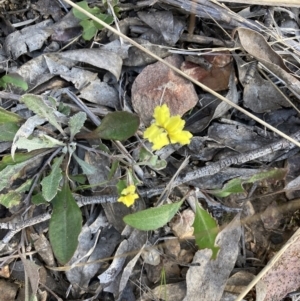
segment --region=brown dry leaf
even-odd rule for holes
[[[244,85],[243,98],[243,102],[245,106],[251,110],[256,113],[264,113],[268,111],[279,109],[283,106],[287,107],[291,105],[286,101],[286,100],[282,94],[275,87],[270,81],[263,79],[260,75],[256,69],[253,76],[247,83],[248,70],[252,67],[239,57],[240,56],[235,55],[235,60],[237,64],[239,80],[242,85]]]
[[[257,283],[256,288],[256,301],[278,301],[285,297],[287,293],[294,291],[299,288],[300,284],[300,262],[299,258],[300,250],[300,241],[299,236],[290,246],[273,266],[261,280]]]
[[[140,117],[142,122],[146,125],[150,124],[155,107],[160,105],[166,103],[170,109],[171,115],[179,115],[181,116],[186,112],[195,106],[198,100],[198,97],[192,83],[180,76],[159,61],[157,63],[147,66],[139,75],[134,82],[132,88],[132,102],[134,109]],[[174,55],[164,59],[169,63],[179,68],[182,62],[182,58],[178,55]]]
[[[175,236],[181,239],[187,238],[192,236],[194,232],[194,228],[192,227],[193,221],[194,223],[195,213],[190,209],[185,209],[180,215],[176,215],[170,222],[170,226]]]
[[[228,89],[230,75],[232,70],[232,59],[231,55],[229,51],[222,52],[216,52],[211,55],[204,55],[203,58],[209,63],[209,67],[206,68],[198,64],[189,61],[185,61],[181,66],[181,70],[193,78],[215,91],[220,91]]]
[[[139,18],[148,25],[156,32],[162,35],[166,43],[172,46],[176,44],[179,39],[180,35],[183,30],[185,26],[185,22],[173,15],[172,11],[165,11],[147,12],[143,11],[138,13]]]
[[[275,52],[273,50],[262,35],[252,30],[244,28],[238,28],[237,30],[242,47],[251,55],[268,68],[272,72],[286,83],[287,87],[299,94],[300,94],[300,82],[293,76],[289,73],[290,71],[284,64],[280,56]]]

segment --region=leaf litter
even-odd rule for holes
[[[1,259],[15,281],[23,281],[31,298],[51,300],[55,298],[69,300],[113,297],[117,300],[242,300],[248,292],[247,301],[256,293],[256,300],[281,300],[299,287],[298,232],[287,242],[299,226],[298,177],[299,163],[298,146],[281,138],[286,134],[296,143],[300,141],[298,113],[299,88],[298,71],[300,46],[296,33],[299,28],[299,8],[262,5],[220,5],[216,2],[171,0],[133,4],[129,1],[105,1],[87,6],[114,20],[114,30],[93,20],[95,27],[87,40],[87,30],[74,15],[70,1],[39,1],[29,7],[24,0],[17,4],[7,0],[1,3],[1,13],[7,17],[1,33],[3,50],[0,57],[8,63],[0,65],[3,74],[15,74],[18,81],[2,79],[6,83],[1,92],[0,139],[2,157],[0,164],[1,192],[0,203]],[[151,124],[154,108],[167,103],[172,116],[180,116],[193,137],[189,146],[169,145],[154,154],[143,136],[144,129]],[[118,182],[136,186],[140,197],[130,209],[118,202]],[[25,294],[25,288],[11,287],[7,280],[0,284],[8,294],[7,300],[14,300],[14,296]],[[27,254],[25,241],[41,255]],[[48,253],[43,253],[37,243],[41,238]],[[157,57],[150,56],[134,43],[140,44]],[[197,205],[190,200],[194,190],[199,190],[194,197]],[[243,107],[252,114],[244,114]],[[18,265],[22,273],[15,273]],[[188,164],[182,168],[185,157]],[[60,283],[54,283],[53,274]],[[126,223],[138,229],[133,230]]]

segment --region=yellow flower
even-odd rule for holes
[[[118,202],[122,202],[123,203],[128,207],[134,204],[135,200],[135,199],[139,198],[138,194],[135,193],[136,187],[133,185],[131,185],[126,188],[122,190],[121,195],[122,196],[118,198]]]
[[[158,150],[167,145],[171,143],[179,143],[183,145],[189,144],[192,137],[191,133],[187,131],[183,131],[185,121],[178,115],[170,117],[170,111],[166,104],[155,108],[153,116],[155,118],[155,122],[144,132],[144,138],[148,139],[153,145],[153,150]]]

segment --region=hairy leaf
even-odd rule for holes
[[[84,174],[88,175],[92,175],[96,173],[97,171],[96,167],[93,166],[89,164],[83,160],[81,159],[73,153],[73,156],[74,158],[80,166]]]
[[[15,144],[17,148],[22,149],[26,149],[29,151],[46,148],[53,148],[59,146],[64,146],[64,144],[58,140],[46,135],[45,134],[42,138],[36,137],[34,137],[30,139],[28,139],[24,137],[19,138],[19,139]]]
[[[134,228],[145,231],[155,230],[163,226],[171,220],[179,209],[183,202],[183,200],[176,203],[163,205],[159,207],[153,208],[148,209],[131,214],[127,215],[123,219],[125,223]]]
[[[21,95],[20,102],[24,102],[29,109],[39,116],[43,118],[44,118],[57,129],[65,136],[65,134],[63,130],[58,122],[54,112],[56,112],[54,108],[47,105],[42,96],[31,94],[26,94],[22,96]]]
[[[35,150],[35,151],[24,153],[16,153],[13,159],[11,155],[5,155],[2,159],[0,163],[0,171],[1,171],[6,167],[10,165],[13,165],[24,162],[25,161],[33,158],[40,155],[40,154],[44,153],[46,154],[45,150]]]
[[[0,123],[12,122],[17,123],[21,122],[23,120],[19,115],[8,111],[0,107]]]
[[[19,127],[16,123],[12,122],[7,122],[0,124],[0,142],[9,141],[13,141],[15,135],[19,129]]]
[[[59,191],[52,201],[53,208],[53,212],[50,220],[49,229],[49,236],[52,248],[55,255],[60,264],[64,265],[71,259],[77,247],[78,243],[78,237],[80,233],[82,226],[82,217],[81,212],[73,196],[67,183],[65,183],[60,192]]]
[[[54,198],[57,193],[60,181],[61,181],[62,177],[62,171],[60,167],[64,157],[64,155],[56,159],[51,167],[52,168],[50,174],[41,181],[42,189],[42,194],[44,198],[47,202],[49,202]]]
[[[70,141],[73,141],[74,137],[80,130],[83,126],[86,120],[86,116],[87,117],[85,112],[78,112],[78,113],[69,118],[70,136]]]
[[[215,220],[207,211],[200,207],[199,203],[197,201],[196,206],[196,210],[195,219],[193,224],[194,230],[194,234],[197,246],[200,248],[198,249],[203,249],[207,248],[212,250],[212,259],[216,259],[217,254],[219,250],[219,247],[215,246],[215,242],[217,235],[219,231],[217,223]]]

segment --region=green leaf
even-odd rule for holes
[[[199,249],[203,249],[207,248],[212,250],[213,254],[212,255],[212,259],[216,259],[217,254],[219,250],[219,246],[215,246],[215,242],[219,229],[216,221],[207,211],[200,207],[199,203],[196,201],[196,210],[195,219],[193,224],[196,243]]]
[[[20,171],[28,164],[28,160],[24,162],[15,164],[16,165],[9,165],[3,169],[0,173],[0,191],[1,191],[5,188],[9,188],[13,181],[17,179],[20,175]]]
[[[41,138],[37,137],[34,137],[30,139],[24,137],[20,137],[15,144],[16,147],[20,149],[26,149],[29,151],[46,148],[53,148],[59,146],[64,146],[65,144],[47,135],[45,135]]]
[[[83,1],[76,3],[76,4],[88,12],[94,15],[100,12],[100,9],[98,7],[90,8],[88,5],[87,1]],[[85,15],[85,14],[74,8],[73,7],[72,11],[75,17],[81,20],[85,20],[90,18],[89,17]]]
[[[41,192],[39,193],[38,193],[32,196],[31,201],[34,205],[48,204],[48,202],[46,202],[46,201],[43,197]]]
[[[73,153],[73,156],[74,158],[80,166],[84,174],[88,175],[92,175],[96,173],[97,171],[97,169],[93,166],[89,164],[83,160],[81,159]]]
[[[14,191],[11,191],[5,194],[0,194],[0,204],[9,209],[10,208],[14,206],[16,206],[20,204],[22,197],[23,196],[19,193]]]
[[[19,129],[19,127],[16,123],[12,122],[7,122],[0,124],[0,142],[9,141],[13,141],[15,135]]]
[[[285,177],[287,170],[283,168],[279,169],[275,168],[267,171],[260,172],[252,176],[248,179],[236,178],[231,180],[226,183],[222,189],[212,190],[209,191],[209,193],[213,194],[219,197],[226,197],[233,193],[241,193],[245,191],[244,187],[243,189],[243,184],[249,183],[253,183],[264,180],[271,179],[275,181],[280,180],[281,180]]]
[[[30,188],[32,184],[32,179],[30,179],[28,180],[17,188],[13,190],[10,190],[8,193],[4,194],[0,194],[0,204],[6,207],[6,208],[10,208],[14,206],[19,205],[22,199],[22,194],[30,189]]]
[[[134,135],[139,127],[139,118],[137,115],[127,112],[123,111],[121,112],[115,112],[107,114],[102,121],[101,125],[91,134],[95,133],[99,138],[110,140],[125,140]]]
[[[69,176],[71,180],[80,184],[85,184],[87,180],[87,179],[86,175],[82,174],[77,174],[79,175],[69,175]]]
[[[124,180],[119,180],[117,184],[116,185],[117,191],[119,196],[120,194],[121,196],[121,194],[124,188],[125,189],[127,186],[127,182]]]
[[[5,89],[7,86],[7,84],[12,84],[15,86],[20,88],[25,91],[28,89],[28,85],[27,84],[24,80],[23,77],[16,73],[12,73],[4,76],[0,79],[0,86],[4,87]]]
[[[44,178],[41,182],[42,188],[42,194],[44,198],[47,202],[49,202],[54,198],[57,193],[59,185],[59,184],[62,178],[62,171],[60,167],[64,157],[64,155],[63,155],[55,160],[54,161],[50,174]]]
[[[87,117],[85,112],[80,112],[70,117],[68,124],[69,122],[70,132],[70,141],[73,141],[74,137],[80,130],[83,126],[86,120],[86,116]]]
[[[10,165],[13,165],[24,162],[25,161],[33,158],[45,152],[45,150],[35,150],[35,151],[24,153],[16,153],[13,160],[12,155],[5,155],[0,163],[0,171],[1,171],[6,167]]]
[[[8,111],[0,107],[0,123],[4,123],[8,122],[19,123],[23,120],[19,115]]]
[[[134,228],[145,231],[155,230],[163,226],[171,220],[179,209],[183,202],[183,200],[176,203],[163,205],[159,207],[153,208],[148,209],[131,214],[127,215],[123,219],[125,223]]]
[[[65,136],[65,134],[63,130],[57,120],[55,113],[55,109],[52,107],[48,106],[45,102],[43,97],[38,95],[30,94],[26,94],[22,96],[21,95],[20,102],[24,102],[27,107],[36,114],[41,117],[44,118],[57,129]]]
[[[50,220],[49,227],[49,236],[52,248],[55,255],[60,264],[64,265],[71,259],[77,247],[78,243],[78,237],[80,233],[82,226],[82,217],[81,212],[73,196],[67,183],[65,183],[60,192],[59,191],[52,201],[53,207],[53,212]]]
[[[80,22],[80,24],[83,28],[83,31],[82,36],[84,40],[88,41],[92,39],[96,34],[98,30],[94,25],[94,22],[91,20],[84,20]]]
[[[105,14],[98,14],[94,16],[96,17],[107,24],[111,24],[115,21],[114,20],[113,16]],[[105,27],[99,23],[93,20],[93,23],[95,27],[99,30],[103,29]]]
[[[115,174],[118,169],[119,165],[120,162],[117,160],[113,160],[112,163],[112,165],[108,175],[108,181],[112,180],[112,178],[113,178]]]

